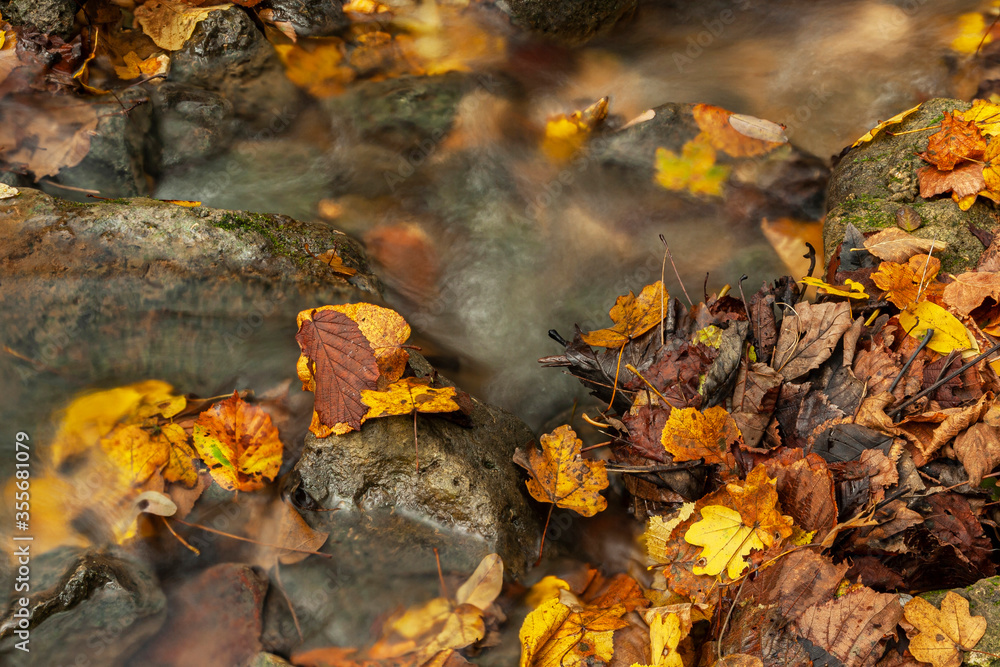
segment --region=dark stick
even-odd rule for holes
[[[745,312],[746,316],[747,314],[748,322],[752,323],[753,319],[750,313],[743,289],[742,284],[749,276],[746,274],[742,274],[740,278],[738,283],[739,289],[743,303]]]
[[[891,413],[894,418],[904,409],[921,398],[935,391],[941,386],[988,356],[1000,350],[1000,342],[957,369],[929,387],[906,401],[896,408]]]
[[[685,470],[699,467],[703,464],[702,460],[700,460],[673,465],[666,464],[649,466],[630,466],[624,465],[620,466],[612,463],[606,463],[606,471],[611,472],[633,473],[662,472]]]
[[[927,329],[925,335],[916,349],[906,362],[888,389],[889,393],[892,393],[902,378],[906,373],[921,350],[925,348],[934,334],[934,329]]]
[[[816,256],[817,254],[815,249],[810,242],[805,243],[808,249],[808,253],[802,257],[810,260],[810,264],[807,276],[811,277],[815,267],[816,263]]]

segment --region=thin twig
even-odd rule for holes
[[[678,407],[672,403],[658,390],[631,364],[626,364],[626,369],[630,371],[634,374],[651,390],[662,400],[668,405],[674,408]]]
[[[917,356],[927,345],[935,333],[934,329],[929,328],[920,342],[918,346],[903,366],[890,386],[887,392],[892,393],[902,378],[907,372]]]
[[[197,524],[187,522],[173,517],[169,520],[175,521],[181,524],[223,536],[261,546],[271,547],[277,549],[319,556],[327,558],[332,558],[331,554],[315,551],[280,545],[261,542]]]
[[[673,259],[669,247],[663,234],[658,235],[665,247],[667,256],[670,260],[670,262],[683,292],[691,307],[693,307],[693,303],[687,292]],[[706,274],[706,284],[707,282],[708,274]]]
[[[893,410],[891,414],[894,418],[904,409],[918,400],[937,390],[941,386],[950,380],[995,352],[1000,351],[1000,342],[971,360],[929,387],[909,399]]]

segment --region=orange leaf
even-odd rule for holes
[[[664,307],[668,298],[668,294],[662,282],[658,281],[643,288],[638,297],[630,291],[628,295],[619,296],[609,314],[615,326],[590,332],[582,335],[583,341],[589,345],[612,348],[622,347],[625,343],[659,325],[664,315]]]
[[[931,166],[926,166],[918,170],[918,178],[920,189],[920,197],[929,198],[942,193],[952,192],[960,198],[976,194],[982,190],[986,189],[983,164],[968,162],[948,171],[943,171]]]
[[[726,484],[726,489],[733,501],[734,507],[740,514],[745,524],[753,528],[763,543],[767,546],[792,534],[792,517],[783,516],[778,505],[778,495],[776,489],[776,479],[769,478],[765,466],[760,463],[748,474],[743,486],[735,483]]]
[[[695,120],[703,134],[714,148],[734,157],[753,157],[763,155],[788,142],[786,141],[769,141],[760,139],[749,135],[757,133],[748,129],[749,123],[743,120],[750,117],[738,116],[735,125],[732,119],[734,114],[722,108],[704,104],[696,104],[692,111]],[[754,119],[757,123],[753,124],[754,128],[760,125],[760,119]]]
[[[954,117],[951,112],[945,112],[941,125],[941,130],[929,138],[927,151],[920,156],[940,169],[946,171],[954,169],[958,162],[968,159],[981,160],[986,149],[986,143],[974,121],[965,121]]]
[[[1000,302],[1000,272],[966,272],[954,277],[954,281],[945,286],[943,295],[946,303],[960,316],[967,316],[987,299],[991,299],[996,302]]]
[[[233,396],[216,404],[201,414],[195,424],[193,433],[195,446],[216,482],[228,490],[251,491],[262,488],[275,477],[280,467],[283,448],[271,419],[262,408],[245,403],[235,391]]]
[[[871,274],[871,278],[877,287],[885,291],[887,299],[902,310],[916,303],[919,296],[924,297],[931,291],[939,291],[941,287],[934,281],[940,269],[940,259],[927,255],[915,255],[904,264],[893,262],[882,262],[876,271]],[[923,293],[919,294],[921,285],[923,285]],[[929,288],[933,285],[933,290]]]
[[[694,408],[672,409],[661,433],[661,441],[664,447],[673,457],[675,461],[680,462],[704,459],[706,464],[722,464],[731,468],[735,466],[735,460],[728,447],[741,437],[735,422],[726,409],[717,406],[707,408],[703,413]]]
[[[593,516],[607,507],[607,502],[599,493],[609,485],[604,462],[582,459],[582,444],[571,427],[564,425],[541,437],[542,452],[532,446],[526,455],[520,448],[516,450],[513,458],[514,462],[528,470],[530,477],[527,483],[528,490],[536,500],[552,503],[561,508],[571,509],[584,516]]]

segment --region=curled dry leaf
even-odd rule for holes
[[[615,305],[611,308],[609,315],[615,324],[611,327],[590,332],[582,335],[582,339],[586,344],[600,347],[619,348],[632,339],[660,324],[664,317],[664,309],[669,296],[662,282],[658,281],[643,288],[638,296],[631,292],[627,295],[617,297]]]
[[[911,639],[909,648],[914,657],[923,662],[931,663],[935,667],[959,667],[963,662],[963,651],[973,650],[986,631],[987,623],[986,618],[979,616],[971,617],[968,600],[949,590],[941,601],[940,610],[921,597],[914,597],[905,606],[904,613],[906,620],[913,625],[917,632]]]
[[[521,449],[516,449],[513,461],[528,470],[530,477],[526,485],[532,497],[539,501],[552,503],[561,508],[571,509],[584,516],[593,516],[607,507],[607,501],[599,493],[609,485],[604,462],[582,459],[582,444],[571,427],[564,425],[541,437],[542,452],[531,446],[527,454]]]
[[[966,317],[975,309],[982,305],[987,298],[1000,303],[1000,272],[966,272],[954,277],[954,281],[945,286],[943,296],[946,304],[952,308],[962,317]]]
[[[927,254],[933,250],[940,251],[946,249],[947,245],[944,241],[918,238],[896,227],[889,227],[865,239],[864,246],[869,252],[884,261],[905,262],[911,257],[918,254]]]
[[[213,478],[221,486],[229,490],[250,491],[262,488],[276,476],[281,464],[283,446],[269,416],[261,407],[245,403],[235,391],[233,396],[216,404],[200,415],[194,426],[194,442],[199,455],[208,466]]]
[[[898,124],[907,117],[919,109],[920,105],[902,112],[885,121],[880,122],[868,132],[853,143],[851,148],[855,148],[861,144],[871,141],[880,132],[890,125]]]

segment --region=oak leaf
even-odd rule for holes
[[[600,347],[617,348],[621,347],[634,338],[648,331],[661,323],[664,317],[664,309],[669,295],[662,282],[656,281],[655,283],[645,286],[637,296],[631,290],[628,295],[617,297],[615,305],[611,309],[609,315],[615,324],[611,327],[590,332],[582,335],[582,339],[586,344]]]
[[[704,459],[705,464],[721,464],[731,468],[735,466],[735,460],[729,449],[730,445],[740,439],[739,431],[734,420],[727,410],[721,407],[709,407],[703,413],[695,408],[672,409],[661,433],[661,442],[668,453],[672,455],[674,460],[680,462]]]
[[[781,128],[775,124],[752,117],[737,115],[734,123],[734,114],[722,108],[705,104],[696,104],[692,110],[693,117],[701,131],[699,138],[711,145],[715,150],[719,150],[733,157],[756,157],[768,153],[787,142],[783,137],[783,132],[775,132],[775,127]],[[778,140],[767,140],[758,137],[774,138]],[[766,127],[771,133],[762,132]]]
[[[261,407],[245,403],[235,391],[233,396],[218,403],[198,417],[193,430],[194,443],[199,455],[208,466],[213,479],[222,487],[229,490],[252,491],[262,488],[276,476],[281,464],[283,446],[269,416]]]
[[[583,146],[594,130],[602,124],[608,113],[608,97],[603,97],[585,109],[575,111],[570,114],[560,114],[549,119],[546,124],[542,150],[550,160],[561,163],[569,161]]]
[[[855,148],[861,144],[873,140],[876,135],[888,126],[900,123],[904,119],[919,109],[920,105],[902,112],[887,120],[881,122],[853,143],[851,148]]]
[[[988,298],[1000,303],[1000,272],[967,272],[956,276],[952,282],[945,286],[943,296],[945,301],[959,316],[966,317]]]
[[[389,416],[410,414],[415,412],[429,413],[453,412],[462,409],[456,401],[457,391],[454,387],[431,387],[428,379],[409,377],[398,380],[382,391],[363,390],[361,394],[361,400],[369,409],[362,421],[369,419]]]
[[[941,125],[941,129],[929,138],[927,150],[920,156],[942,170],[949,170],[954,169],[957,163],[963,160],[982,160],[986,147],[986,143],[975,122],[958,119],[952,112],[945,112]]]
[[[599,494],[609,484],[604,461],[587,460],[582,458],[582,444],[571,427],[562,425],[549,434],[541,436],[542,452],[532,446],[527,453],[520,449],[515,450],[513,461],[528,470],[530,477],[526,485],[530,494],[538,501],[551,503],[562,508],[571,509],[584,516],[593,516],[607,507],[607,500]]]
[[[655,155],[656,182],[665,189],[673,191],[681,191],[686,190],[696,195],[722,196],[722,186],[728,178],[731,171],[731,166],[716,164],[716,150],[700,136],[683,144],[681,155],[663,147],[657,148]]]
[[[904,608],[905,619],[917,629],[917,634],[910,639],[909,651],[917,660],[930,663],[935,667],[959,667],[963,662],[963,651],[973,650],[987,630],[987,620],[981,616],[971,616],[969,609],[969,601],[954,592],[948,591],[940,603],[940,610],[921,597],[913,597]]]
[[[869,252],[884,261],[905,262],[914,255],[929,253],[933,250],[943,251],[947,246],[946,242],[929,239],[918,238],[896,227],[889,227],[865,239],[864,246]]]
[[[929,349],[942,354],[947,354],[953,351],[961,351],[978,347],[970,335],[968,330],[954,315],[935,303],[924,300],[902,311],[898,316],[900,324],[909,336],[921,341],[928,329],[933,329],[934,333],[927,345]]]

